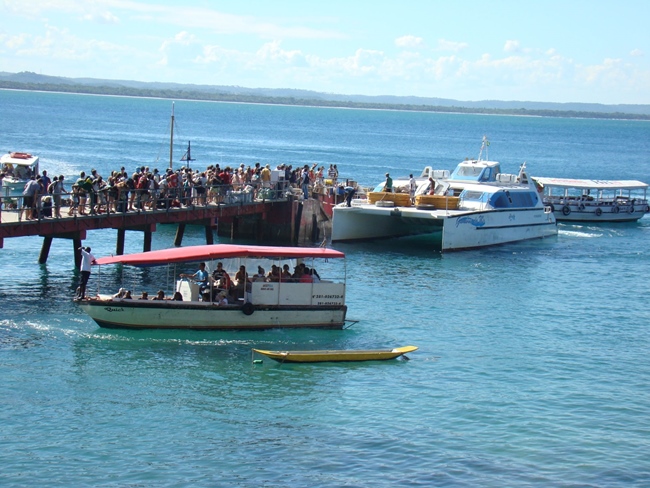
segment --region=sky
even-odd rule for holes
[[[55,76],[239,86],[254,88],[291,88],[343,94],[415,96],[456,99],[461,101],[500,100],[618,104],[650,104],[650,0],[491,0],[346,0],[309,1],[305,0],[0,0],[0,71],[15,73],[25,71]]]

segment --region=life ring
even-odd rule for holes
[[[618,214],[620,210],[618,206],[616,205],[614,205],[611,211],[612,213],[617,214]]]
[[[602,214],[602,210],[601,208],[597,208],[595,211],[595,215],[597,216],[601,216]]]
[[[584,203],[581,203],[578,208],[578,210],[582,212],[583,210],[584,212],[585,207]]]
[[[635,209],[634,206],[630,205],[628,209],[628,213],[634,213]]]
[[[255,310],[255,308],[253,304],[249,302],[246,302],[242,307],[242,311],[244,314],[245,315],[249,316],[253,314]]]
[[[566,205],[562,208],[562,213],[564,216],[568,216],[571,212],[570,206]]]

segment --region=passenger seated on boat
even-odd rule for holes
[[[176,291],[173,297],[173,301],[183,301],[183,299],[182,294],[178,291]]]
[[[119,293],[114,294],[113,297],[114,298],[124,298],[125,295],[127,291],[125,288],[120,288],[118,292]]]
[[[309,268],[305,266],[302,270],[302,273],[299,279],[300,284],[301,283],[311,283],[313,282],[313,278],[311,272]]]
[[[284,264],[280,276],[280,281],[283,282],[291,282],[292,280],[292,276],[290,272],[290,269],[288,264]]]
[[[131,291],[127,289],[123,297],[121,298],[126,299],[132,299]]]
[[[269,272],[266,277],[266,281],[269,282],[279,282],[280,280],[280,268],[274,264],[273,264],[270,271]]]
[[[257,274],[253,275],[252,282],[264,282],[266,281],[265,270],[260,266],[258,266],[258,270]]]
[[[233,294],[235,299],[239,299],[243,298],[246,291],[250,291],[250,285],[249,278],[244,265],[241,265],[238,271],[235,276]]]
[[[232,284],[231,280],[227,272],[223,268],[223,264],[219,261],[216,268],[212,274],[213,283],[216,283],[219,288],[230,289]],[[222,279],[225,281],[224,285],[218,284]]]
[[[227,292],[223,291],[222,291],[217,294],[215,301],[215,304],[219,306],[223,306],[228,305]]]
[[[311,273],[313,283],[318,283],[321,281],[320,277],[318,273],[315,269],[311,268],[310,271],[310,275]]]
[[[141,295],[141,297],[139,297],[139,300],[148,300],[148,292],[144,291],[143,291]]]
[[[159,290],[157,293],[156,297],[155,297],[151,300],[165,300],[165,294],[163,290]]]

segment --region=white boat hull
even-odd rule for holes
[[[557,235],[557,224],[553,215],[542,208],[477,211],[437,210],[421,210],[410,207],[387,208],[370,205],[361,205],[354,207],[335,207],[333,212],[332,241],[354,241],[427,234],[431,236],[433,245],[437,250],[446,251],[469,249]]]
[[[230,330],[255,330],[275,328],[322,328],[339,329],[343,327],[347,309],[346,305],[337,305],[317,307],[309,306],[258,305],[245,308],[239,305],[218,306],[209,302],[154,301],[126,300],[114,300],[90,299],[78,302],[81,309],[91,317],[99,326],[109,328],[144,329]]]

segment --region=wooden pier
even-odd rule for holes
[[[205,228],[206,244],[212,244],[214,232],[221,236],[233,239],[241,238],[252,239],[258,242],[270,242],[292,244],[322,240],[321,228],[329,226],[330,207],[321,198],[307,200],[285,199],[220,204],[194,205],[178,208],[142,210],[93,215],[68,216],[68,207],[61,207],[62,218],[41,217],[37,220],[19,220],[19,210],[0,210],[0,249],[4,244],[4,239],[28,236],[43,236],[43,243],[38,261],[46,263],[53,238],[72,239],[75,262],[78,266],[80,259],[80,248],[88,230],[111,229],[117,230],[115,254],[123,255],[126,230],[143,232],[143,252],[151,250],[152,235],[158,224],[177,225],[175,240],[170,245],[180,246],[186,225],[199,225]]]

